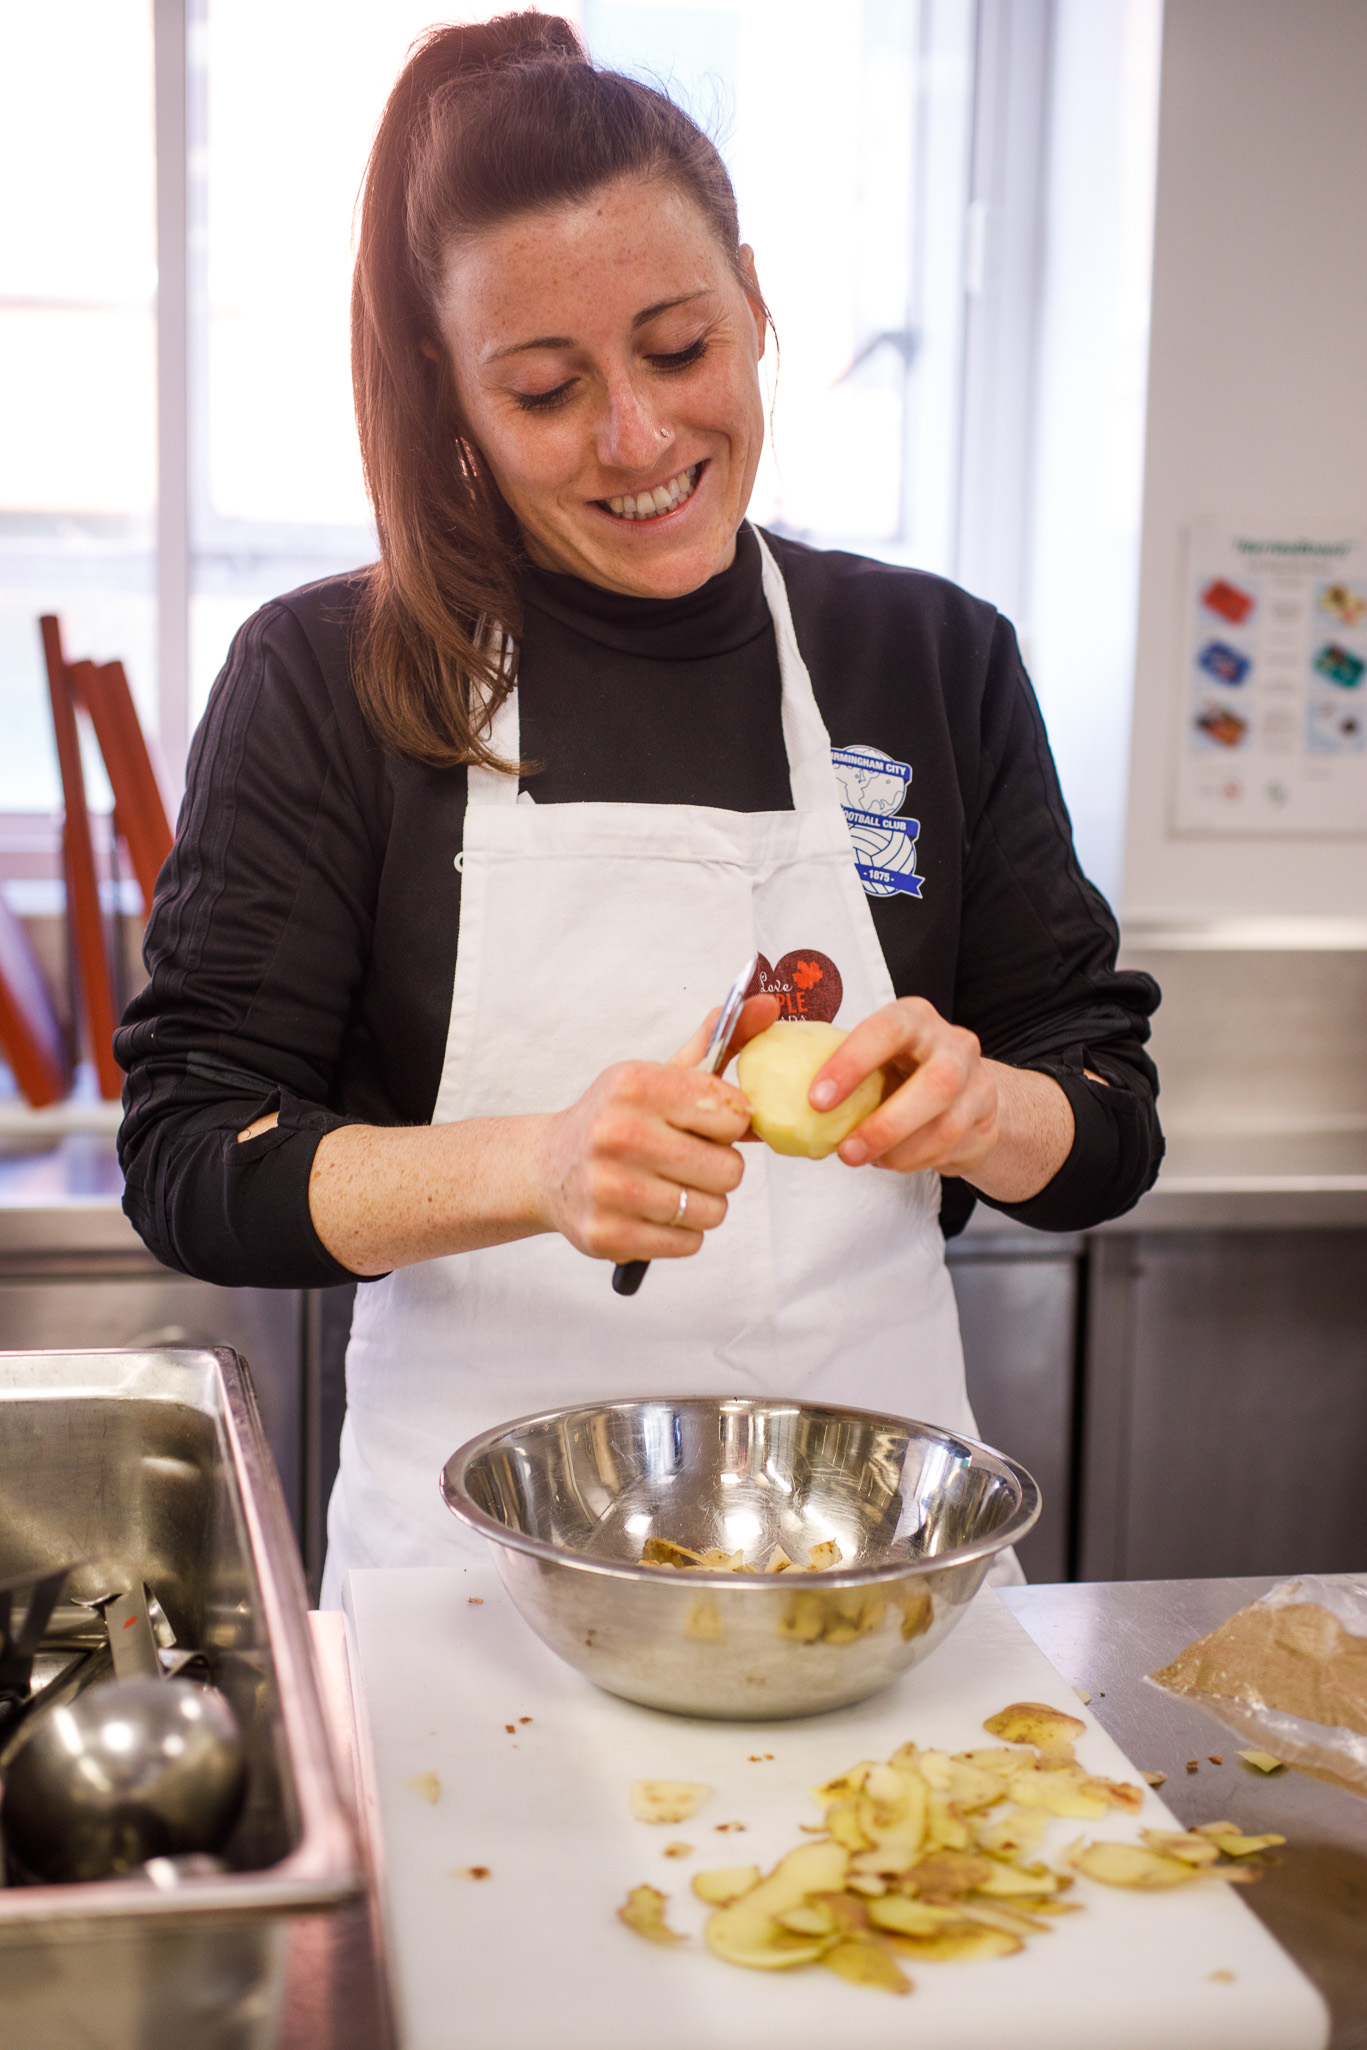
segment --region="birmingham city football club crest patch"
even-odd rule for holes
[[[867,745],[832,749],[832,760],[855,856],[856,870],[867,895],[885,897],[901,894],[921,898],[924,878],[915,872],[920,821],[900,815],[908,796],[912,768]]]

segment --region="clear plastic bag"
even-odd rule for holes
[[[1367,1797],[1367,1582],[1306,1576],[1280,1583],[1188,1647],[1169,1666],[1148,1677],[1153,1684],[1199,1704],[1249,1744],[1292,1766]]]

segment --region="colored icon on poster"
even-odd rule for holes
[[[1242,625],[1250,618],[1256,602],[1252,594],[1224,578],[1215,578],[1202,591],[1202,605],[1234,626]]]
[[[1367,661],[1337,643],[1329,643],[1322,647],[1314,657],[1312,667],[1320,675],[1342,688],[1351,689],[1358,687],[1367,671]]]
[[[1252,666],[1251,659],[1223,642],[1212,641],[1203,648],[1198,658],[1199,666],[1218,681],[1229,686],[1237,686],[1243,683]]]
[[[1367,721],[1359,704],[1327,697],[1313,698],[1308,708],[1306,745],[1310,752],[1319,755],[1356,755],[1367,751]]]
[[[1321,587],[1318,599],[1318,608],[1349,630],[1359,628],[1367,619],[1367,591],[1360,587],[1336,581]]]
[[[1237,749],[1245,744],[1250,731],[1249,721],[1225,707],[1209,702],[1197,711],[1194,722],[1197,733],[1210,745],[1229,750]]]

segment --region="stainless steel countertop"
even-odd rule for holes
[[[1091,1694],[1091,1710],[1140,1770],[1166,1772],[1162,1796],[1186,1826],[1227,1817],[1249,1832],[1278,1831],[1288,1840],[1277,1861],[1242,1897],[1321,1990],[1333,2014],[1332,2050],[1367,2050],[1367,1800],[1290,1770],[1266,1778],[1239,1762],[1240,1741],[1204,1712],[1147,1684],[1144,1676],[1170,1662],[1182,1649],[1274,1583],[1262,1579],[1045,1585],[1000,1589],[1003,1599],[1068,1682]],[[1190,1758],[1200,1761],[1196,1774],[1185,1770]],[[1221,1767],[1210,1763],[1211,1752],[1224,1757]]]
[[[1367,1226],[1367,1132],[1296,1130],[1252,1133],[1186,1132],[1179,1130],[1168,1133],[1166,1154],[1158,1181],[1131,1212],[1099,1229],[1106,1232],[1189,1229],[1293,1229]]]

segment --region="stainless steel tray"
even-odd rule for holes
[[[228,1350],[0,1353],[0,1576],[81,1559],[70,1590],[80,1596],[144,1578],[161,1599],[181,1642],[203,1648],[241,1723],[249,1762],[249,1796],[224,1853],[229,1869],[162,1893],[140,1877],[80,1885],[0,1888],[0,2042],[39,2050],[265,2050],[276,2041],[289,1918],[356,1899],[363,1884],[354,1827],[338,1785],[311,1661],[304,1588],[288,1520],[243,1360]]]

